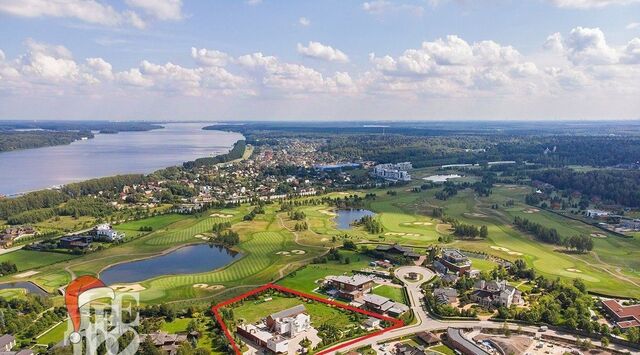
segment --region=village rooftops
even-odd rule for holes
[[[284,318],[293,317],[306,311],[306,309],[304,305],[301,304],[285,310],[280,311],[270,315],[270,318],[274,319],[280,319]]]

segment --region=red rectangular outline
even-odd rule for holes
[[[278,290],[278,291],[295,295],[301,297],[352,311],[393,323],[392,326],[377,331],[335,346],[317,353],[317,355],[329,354],[343,348],[366,339],[380,335],[384,333],[404,326],[404,322],[398,319],[393,318],[340,303],[326,299],[310,294],[298,291],[275,284],[270,283],[218,304],[212,307],[212,311],[217,321],[220,325],[225,335],[231,344],[236,354],[237,355],[243,355],[235,342],[228,328],[224,322],[219,312],[220,308],[236,303],[243,299],[270,289]]]

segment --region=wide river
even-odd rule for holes
[[[36,190],[99,177],[132,173],[149,173],[165,167],[179,165],[183,162],[198,158],[221,154],[229,151],[235,142],[244,138],[240,134],[220,131],[202,130],[206,123],[173,123],[164,125],[164,129],[141,132],[121,132],[117,134],[96,134],[94,139],[77,141],[69,145],[39,148],[0,153],[0,194],[9,195]]]

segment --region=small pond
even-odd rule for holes
[[[355,222],[365,216],[373,216],[376,214],[371,211],[363,209],[342,209],[336,211],[335,221],[337,225],[338,229],[348,230],[352,228],[351,223]]]
[[[4,283],[0,284],[0,290],[7,289],[25,289],[28,291],[27,292],[39,295],[43,295],[44,296],[48,295],[44,290],[34,284],[30,282],[20,281],[22,282],[16,282]]]
[[[451,179],[452,179],[463,177],[457,174],[451,174],[447,175],[434,175],[426,177],[423,179],[432,182],[445,182]]]
[[[145,259],[118,264],[107,268],[100,273],[100,279],[108,285],[123,283],[130,283],[137,282],[164,275],[192,274],[205,272],[226,266],[243,255],[223,247],[206,244],[196,244],[179,248],[166,254]]]

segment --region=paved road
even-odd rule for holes
[[[444,321],[431,318],[423,306],[423,295],[420,287],[423,283],[428,281],[434,276],[433,272],[425,268],[417,266],[398,267],[395,271],[395,275],[405,283],[410,300],[412,309],[416,318],[417,322],[414,324],[387,332],[378,336],[362,340],[339,350],[343,353],[370,345],[375,347],[375,345],[398,337],[412,335],[424,331],[444,330],[449,327],[460,328],[486,328],[501,329],[504,325],[498,322],[475,320],[477,321]],[[524,326],[519,324],[509,323],[509,327],[514,331],[519,327],[524,331],[538,333],[538,327],[528,326]],[[565,333],[548,330],[543,334],[556,336],[568,340],[576,340],[575,336]],[[415,272],[423,276],[417,281],[407,280],[404,276],[410,272]],[[629,350],[612,344],[611,347],[624,352]],[[600,345],[600,341],[594,341],[594,345]]]

